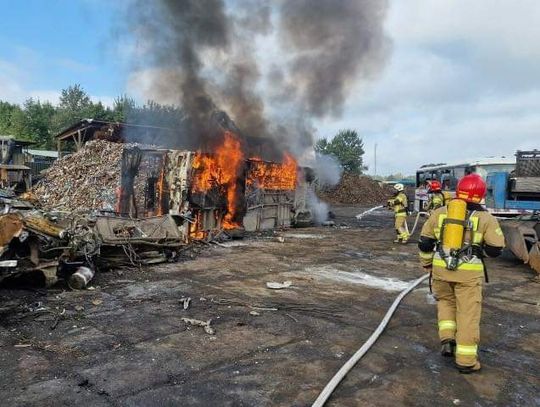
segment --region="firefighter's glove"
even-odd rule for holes
[[[422,267],[424,271],[425,272],[429,274],[430,272],[431,274],[432,269],[432,265],[426,265],[422,266]]]

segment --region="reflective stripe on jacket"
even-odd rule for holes
[[[392,202],[392,206],[395,214],[395,216],[403,216],[403,217],[407,216],[407,210],[408,202],[407,197],[404,192],[399,192],[397,196],[394,199],[390,200]]]

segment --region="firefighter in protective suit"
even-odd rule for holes
[[[426,207],[426,211],[430,214],[435,210],[439,208],[444,206],[446,202],[446,198],[442,192],[442,186],[440,182],[436,180],[428,181],[428,189],[429,199]]]
[[[397,237],[394,241],[394,243],[407,243],[409,237],[409,233],[406,221],[407,215],[407,210],[408,202],[406,194],[404,192],[404,184],[398,183],[394,185],[395,193],[393,197],[388,200],[388,207],[394,211],[395,219],[395,226]]]
[[[455,356],[456,366],[461,373],[470,373],[480,370],[480,363],[478,359],[478,346],[480,338],[480,325],[482,298],[482,282],[487,276],[483,260],[483,256],[495,257],[501,254],[505,242],[503,234],[497,220],[479,204],[486,194],[486,184],[478,174],[471,174],[464,177],[459,181],[456,192],[456,199],[451,200],[447,205],[435,210],[423,226],[419,242],[420,256],[423,267],[432,273],[432,289],[437,300],[438,316],[438,330],[441,343],[441,355],[446,356]]]

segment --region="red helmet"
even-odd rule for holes
[[[482,177],[477,174],[469,174],[460,179],[457,186],[456,193],[456,198],[462,199],[468,202],[476,203],[480,203],[486,194],[487,187],[485,182]]]
[[[440,182],[436,180],[433,180],[428,182],[430,192],[439,192],[442,190],[442,186]]]

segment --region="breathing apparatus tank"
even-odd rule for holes
[[[457,269],[459,260],[459,252],[463,246],[467,213],[467,203],[461,199],[453,199],[448,203],[447,210],[447,217],[444,222],[442,238],[442,248],[444,252],[446,264],[448,269],[453,270]]]

